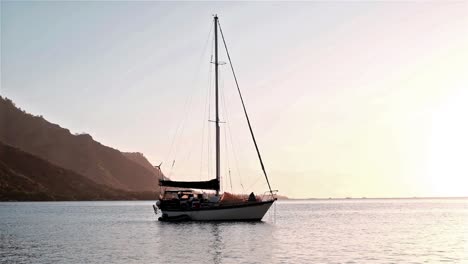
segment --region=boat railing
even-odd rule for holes
[[[261,196],[262,201],[273,200],[277,200],[277,197],[276,197],[278,190],[272,190],[270,191],[265,191],[262,196],[262,198]],[[266,198],[267,200],[264,199]]]

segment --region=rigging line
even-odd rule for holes
[[[224,123],[227,123],[227,119],[225,99],[225,93],[224,95],[225,87],[225,81],[224,77],[221,73],[220,75],[220,79],[221,83],[220,88],[220,94],[222,106],[221,108],[222,114],[223,119],[225,119]],[[230,169],[229,158],[229,153],[228,149],[227,140],[226,129],[223,129],[224,137],[224,153],[226,162],[225,173],[229,176],[228,170]],[[231,185],[231,192],[232,190],[232,183]],[[226,176],[222,178],[226,179]],[[226,182],[226,186],[227,186],[227,181],[224,182]],[[224,190],[228,189],[227,187]]]
[[[185,130],[187,120],[188,120],[192,113],[191,108],[192,108],[193,100],[195,92],[196,89],[192,89],[190,94],[186,101],[186,105],[185,103],[183,114],[184,112],[184,117],[181,123],[181,129],[179,134],[177,135],[173,153],[174,157],[174,161],[177,157],[179,148],[181,144],[181,140],[177,140],[183,137]],[[201,64],[205,53],[206,53],[212,30],[210,25],[210,30],[208,36],[208,37],[204,44],[203,49],[198,61],[199,63],[197,64]],[[195,75],[193,79],[195,80],[191,83],[195,83],[197,76],[200,76],[201,67],[197,67],[199,70]],[[185,161],[190,157],[191,151],[186,158],[183,160]],[[193,146],[190,146],[189,149],[191,150]]]
[[[200,167],[199,179],[201,180],[202,168],[203,155],[203,151],[204,137],[203,137],[205,129],[205,122],[201,122],[203,123],[201,139],[202,143],[201,142]],[[203,47],[203,52],[200,57],[199,61],[201,62],[202,61],[208,47],[208,42],[210,42],[211,37],[211,33],[213,29],[213,28],[210,24],[210,29],[208,34],[208,38],[207,38]],[[193,144],[192,143],[192,147],[190,147],[188,155],[185,160],[186,161],[190,161],[190,159],[192,151]],[[202,118],[205,118],[206,112],[206,106],[207,102],[206,101],[208,96],[206,94],[205,99],[205,103],[204,112]],[[211,74],[210,68],[209,66],[208,71]],[[208,82],[212,82],[210,78]],[[200,69],[202,68],[201,66]],[[210,76],[211,79],[211,75]]]
[[[223,72],[221,71],[218,72],[219,92],[220,97],[221,105],[224,99],[224,79]],[[222,118],[223,120],[225,116],[225,109],[223,109],[222,105],[218,107],[221,111],[221,116],[219,117],[220,123]],[[227,185],[227,182],[223,179],[225,179],[225,171],[221,174],[220,172],[220,181],[225,185]],[[224,154],[224,158],[228,159],[227,158],[227,148],[226,147],[222,153],[220,148],[220,155]],[[226,186],[222,186],[223,190],[223,192],[227,189]],[[227,164],[229,164],[227,160],[226,166],[230,166]],[[224,133],[226,132],[225,129],[223,129]],[[221,140],[221,134],[220,136],[220,142]],[[224,161],[223,164],[224,166]]]
[[[172,172],[175,164],[175,160],[173,160],[172,163],[171,170],[170,168],[169,175],[169,179],[172,175]]]
[[[176,140],[180,128],[184,120],[183,118],[178,124],[176,128],[176,130],[171,141],[171,144],[168,152],[166,156],[166,164],[168,164],[168,160],[170,159],[174,149],[174,144]],[[208,42],[209,42],[212,31],[212,27],[211,24],[210,24],[208,36],[207,40],[205,41],[203,50],[202,55],[200,59],[201,60],[207,48]],[[184,110],[186,109],[187,101],[188,103],[188,98],[187,98],[184,105]]]
[[[229,167],[228,173],[230,182],[230,187],[231,193],[233,193],[232,182],[231,171]]]
[[[232,181],[230,175],[230,169],[229,154],[228,145],[227,134],[226,129],[223,130],[224,134],[224,139],[226,163],[227,166],[226,166],[230,182],[231,192],[232,190]]]
[[[186,104],[184,108],[184,117],[181,122],[180,131],[180,132],[177,136],[178,139],[182,137],[184,133],[185,129],[185,124],[190,114],[190,110],[192,103],[193,96],[194,94],[194,90],[192,90],[192,92],[187,99]],[[177,158],[178,151],[180,144],[180,140],[176,140],[177,142],[175,143],[174,152],[173,150],[174,160],[178,159]]]
[[[242,182],[242,178],[240,173],[239,164],[239,160],[237,155],[236,148],[234,144],[233,135],[229,121],[229,117],[228,119],[229,114],[227,112],[227,128],[229,135],[231,147],[231,149],[233,153],[234,161],[236,168],[237,174],[239,181],[240,184],[243,189],[243,192],[245,192]]]
[[[231,130],[230,120],[229,115],[230,117],[229,110],[226,106],[225,102],[223,102],[224,104],[224,108],[226,112],[226,120],[227,128],[229,136],[231,148],[233,154],[234,162],[235,167],[239,181],[240,186],[242,187],[243,193],[245,193],[245,189],[244,188],[242,179],[239,167],[239,160],[237,154],[236,147],[234,143],[232,129]]]
[[[176,136],[178,133],[180,127],[181,121],[179,121],[178,126],[177,124],[176,130],[173,136],[169,150],[169,151],[166,156],[166,164],[167,164],[169,159],[171,155],[175,140]],[[171,173],[171,172],[170,170],[169,173],[169,177]],[[171,169],[172,171],[172,166]]]
[[[200,165],[199,180],[201,180],[201,176],[203,172],[204,151],[205,135],[205,131],[207,120],[209,120],[209,94],[211,89],[212,77],[212,67],[210,62],[208,69],[209,73],[209,78],[207,90],[205,96],[205,107],[203,117],[202,139],[201,140],[201,148]]]
[[[251,188],[252,188],[258,183],[261,178],[262,177],[258,177],[257,175],[257,177],[253,183],[247,188],[247,190],[251,190]]]
[[[230,189],[232,193],[232,182],[230,170],[230,166],[228,146],[227,133],[227,129],[223,129],[224,135],[225,150],[226,160],[228,171],[228,175],[230,183]],[[224,78],[222,81],[221,97],[223,106],[222,111],[223,109],[223,116],[225,120],[225,124],[229,122],[229,119],[227,113],[227,109],[225,99]]]
[[[242,192],[245,193],[245,189],[244,189],[242,177],[240,172],[239,159],[237,155],[236,147],[234,143],[234,141],[238,142],[237,137],[235,140],[231,128],[229,115],[229,110],[225,101],[224,93],[220,94],[223,96],[222,101],[224,109],[223,108],[224,112],[226,121],[226,125],[227,125],[224,131],[228,133],[229,137],[229,141],[231,148],[233,156],[236,173],[239,180],[239,183],[242,188]],[[230,177],[231,188],[231,192],[232,190],[232,179]],[[225,89],[221,91],[224,92]],[[228,175],[231,177],[231,174]],[[226,138],[225,141],[227,142]]]
[[[224,129],[224,137],[226,161],[228,177],[229,177],[230,187],[231,193],[232,191],[232,182],[230,166],[228,145],[227,134],[226,129]]]
[[[208,120],[211,120],[211,110],[212,98],[211,100],[212,94],[213,80],[212,76],[213,68],[212,60],[214,51],[214,37],[211,43],[211,54],[209,68],[210,66],[210,81],[208,95]],[[212,160],[211,153],[212,149],[211,145],[212,143],[210,139],[211,139],[211,130],[209,126],[208,128],[207,143],[207,168],[208,178],[210,179],[212,178],[211,163],[211,158]]]
[[[269,188],[271,194],[273,194],[271,187],[261,156],[252,128],[247,112],[241,92],[235,72],[233,66],[227,46],[221,26],[218,20],[219,29],[222,37],[222,38],[226,52],[230,65],[233,75],[237,88],[241,101],[243,107],[244,113],[246,117],[249,129],[256,149],[260,164],[262,169]]]

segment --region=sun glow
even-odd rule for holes
[[[468,99],[468,91],[460,89],[458,93],[452,95],[440,109],[434,114],[429,138],[430,138],[427,151],[426,168],[427,179],[431,189],[436,195],[447,196],[464,196],[468,195],[468,165],[467,161],[468,153],[468,124],[465,119],[468,113],[468,106],[466,103]]]

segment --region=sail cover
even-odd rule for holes
[[[219,182],[216,178],[208,181],[178,181],[164,180],[160,180],[160,186],[172,187],[187,188],[200,189],[215,190],[219,190]]]

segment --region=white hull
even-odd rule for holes
[[[176,217],[187,216],[194,221],[236,221],[261,220],[271,206],[273,202],[261,203],[247,206],[229,207],[224,208],[220,207],[211,209],[191,210],[182,211],[162,210],[163,215],[166,214],[170,218]]]

